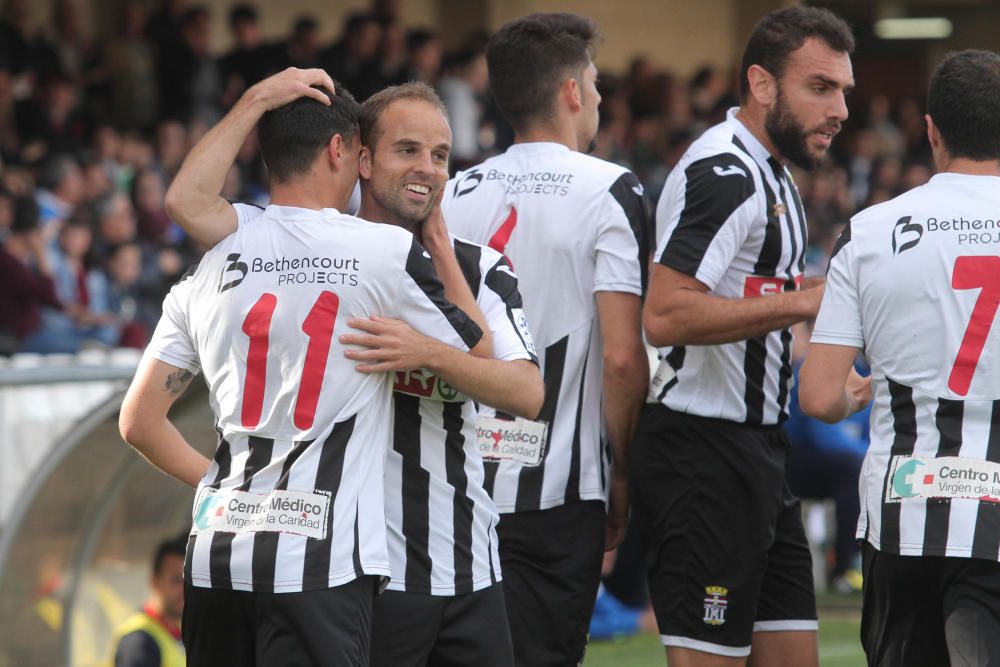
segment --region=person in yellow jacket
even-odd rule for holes
[[[113,667],[185,667],[186,662],[184,649],[181,639],[181,621],[184,603],[183,570],[186,542],[180,538],[162,542],[157,548],[153,560],[153,570],[150,582],[151,593],[142,609],[130,617],[115,631]]]

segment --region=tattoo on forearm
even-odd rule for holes
[[[179,369],[167,376],[164,386],[165,390],[175,395],[182,394],[194,376],[191,372],[183,369]]]

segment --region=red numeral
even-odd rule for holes
[[[294,413],[294,424],[298,429],[307,430],[312,426],[327,363],[334,325],[339,310],[339,298],[333,293],[324,291],[320,296],[302,325],[302,329],[309,338],[305,361]]]
[[[243,426],[249,428],[257,427],[262,413],[266,380],[266,371],[269,341],[269,332],[271,321],[277,302],[276,296],[265,292],[248,312],[241,329],[250,339],[247,357],[247,368],[243,396],[241,417]]]
[[[312,426],[324,377],[335,322],[339,308],[339,298],[331,292],[323,291],[302,324],[302,329],[309,339],[303,371],[296,399],[293,421],[297,429],[306,430]],[[265,292],[248,312],[241,329],[250,339],[247,357],[247,368],[244,386],[241,417],[242,425],[247,428],[255,428],[259,423],[263,411],[270,326],[277,303],[277,297]]]
[[[956,259],[951,286],[957,290],[982,289],[973,310],[949,378],[948,387],[957,394],[963,396],[967,395],[977,366],[1000,304],[1000,256],[964,256]]]

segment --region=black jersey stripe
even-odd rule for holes
[[[886,377],[890,397],[890,407],[893,423],[893,442],[890,449],[890,463],[887,467],[882,489],[882,507],[880,543],[881,549],[891,552],[898,552],[900,541],[900,526],[901,504],[897,502],[885,502],[886,492],[891,482],[892,459],[896,456],[908,456],[913,454],[917,438],[917,426],[916,409],[913,399],[913,389]]]
[[[353,533],[354,546],[352,556],[352,561],[356,579],[364,576],[363,566],[361,560],[361,551],[359,526],[360,522],[360,506],[356,506],[356,510]]]
[[[766,204],[765,214],[767,219],[764,238],[753,271],[754,275],[765,276],[773,276],[777,275],[783,250],[782,239],[781,221],[777,213],[778,198],[771,186],[766,172],[762,165],[757,164],[762,181]],[[777,163],[773,158],[768,158],[769,167],[774,170]],[[780,170],[780,164],[776,168]]]
[[[260,532],[255,535],[253,546],[252,556],[253,592],[273,593],[275,573],[279,540],[279,532]],[[288,486],[288,479],[291,467],[306,450],[313,441],[307,440],[294,442],[283,462],[281,474],[274,487],[275,490],[286,490]]]
[[[696,275],[707,251],[718,233],[737,210],[754,195],[755,187],[754,181],[743,161],[731,152],[717,155],[692,162],[685,170],[685,186],[684,205],[675,228],[658,260],[661,264],[691,276]]]
[[[475,503],[468,495],[468,477],[465,470],[466,457],[464,452],[465,438],[462,431],[464,421],[462,413],[463,405],[459,403],[443,403],[443,424],[446,435],[444,445],[446,479],[454,489],[452,505],[453,551],[455,594],[460,595],[473,592],[473,530]]]
[[[628,170],[620,176],[610,187],[609,192],[622,209],[637,243],[637,259],[640,271],[642,290],[644,294],[648,283],[648,270],[650,254],[650,239],[655,236],[652,226],[652,218],[649,213],[641,184],[635,175]]]
[[[247,492],[250,489],[254,476],[270,463],[273,454],[274,440],[251,435],[248,438],[248,455],[246,463],[244,467],[244,481],[236,490]]]
[[[958,456],[962,445],[962,427],[964,408],[964,401],[939,398],[935,417],[935,421],[940,439],[936,457],[945,457]],[[946,552],[950,519],[951,498],[927,499],[926,504],[924,539],[924,555],[944,556]]]
[[[482,337],[483,333],[479,326],[456,306],[445,298],[444,288],[434,269],[433,263],[429,255],[414,237],[404,270],[427,297],[441,312],[469,348],[474,347]]]
[[[212,586],[218,588],[232,588],[231,568],[232,544],[236,534],[231,532],[217,532],[213,533],[211,546],[209,567]],[[273,444],[273,440],[253,436],[249,436],[247,441],[248,455],[243,471],[243,481],[236,489],[246,492],[252,481],[253,475],[270,461]],[[219,480],[225,479],[221,474],[221,468]]]
[[[482,246],[457,239],[455,239],[453,245],[458,264],[473,294],[473,298],[478,298],[480,286],[482,281],[480,264],[482,253]]]
[[[567,335],[546,348],[543,363],[543,381],[545,389],[545,397],[538,419],[548,422],[550,431],[554,423],[564,372],[569,336]],[[515,512],[537,510],[540,504],[546,462],[544,458],[538,466],[522,468],[519,474]]]
[[[767,335],[746,339],[745,344],[744,366],[745,382],[744,400],[746,407],[745,423],[755,425],[763,424],[765,398],[764,383],[767,371]]]
[[[1000,503],[988,501],[980,501],[976,518],[973,542],[973,557],[994,560],[1000,558]],[[996,463],[1000,463],[1000,400],[992,402],[992,408],[986,456],[986,460]]]
[[[790,278],[794,278],[797,261],[801,256],[798,249],[796,222],[793,218],[794,199],[792,195],[794,188],[786,172],[779,166],[778,172],[781,198],[784,209],[784,215],[790,246],[790,253],[786,271],[786,275]]]
[[[223,549],[225,540],[216,540],[224,534],[215,532],[210,535],[201,537],[210,539],[209,558],[210,567],[209,572],[212,587],[231,587],[229,562],[232,549],[223,556],[216,558],[216,547]],[[207,486],[214,489],[219,489],[223,480],[230,476],[232,461],[231,445],[223,436],[222,431],[216,426],[219,442],[213,459],[217,465],[217,471],[213,481]],[[194,553],[193,544],[189,542],[189,549],[186,563],[188,582],[192,582],[191,575],[192,562]],[[231,546],[231,537],[227,543]]]
[[[676,373],[682,368],[686,354],[686,350],[685,346],[674,346],[664,359]],[[665,383],[657,397],[657,402],[662,402],[666,396],[667,392],[678,383],[678,377],[675,375],[672,379]]]
[[[499,470],[499,462],[495,461],[484,461],[484,488],[489,496],[492,498],[494,492],[497,474]]]
[[[327,540],[307,538],[303,569],[302,585],[304,590],[327,587],[329,582],[333,543],[329,538],[333,533],[333,527],[336,520],[334,502],[337,496],[343,476],[347,447],[355,428],[356,414],[335,425],[321,447],[315,482],[315,488],[329,493],[329,508],[327,514]],[[338,519],[344,520],[345,516]]]
[[[586,386],[587,369],[592,341],[588,337],[587,351],[584,357],[580,382],[572,442],[565,500],[566,504],[580,500],[579,488],[582,471],[581,450],[581,426],[584,401],[584,393]]]
[[[393,448],[402,458],[402,529],[406,544],[406,556],[405,579],[407,590],[425,592],[430,590],[431,583],[430,576],[432,564],[429,549],[429,516],[430,474],[420,464],[420,438],[422,419],[420,413],[420,401],[418,397],[398,393],[394,393],[394,408],[395,418],[393,438]]]
[[[514,312],[523,308],[523,301],[518,286],[518,280],[509,262],[506,257],[501,257],[490,269],[487,273],[484,281],[485,285],[499,297],[505,305],[507,317],[532,361],[537,365],[538,361],[537,355],[532,351],[534,347],[533,343],[529,345],[522,331],[528,327],[522,313],[517,317]]]
[[[492,537],[494,532],[495,525],[491,516],[488,531],[487,529],[488,547],[487,553],[488,554],[490,577],[491,584],[496,584],[498,580],[493,560],[494,548]]]
[[[781,364],[778,375],[778,390],[776,398],[778,409],[778,419],[779,423],[784,422],[788,417],[788,400],[790,381],[793,374],[791,360],[791,350],[793,338],[791,331],[788,328],[781,330],[780,337],[782,347]]]
[[[786,172],[786,179],[790,196],[793,203],[798,222],[799,237],[802,241],[802,251],[798,253],[798,270],[801,274],[805,269],[806,249],[808,242],[808,238],[807,223],[803,205],[797,188],[795,186],[790,176]]]

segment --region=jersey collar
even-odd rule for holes
[[[526,142],[512,144],[507,150],[507,154],[520,154],[529,155],[552,152],[570,152],[570,148],[563,144],[555,142]]]
[[[766,165],[772,157],[770,153],[745,125],[738,119],[736,115],[740,107],[733,107],[728,110],[727,115],[726,122],[740,140],[744,145],[752,158],[760,165]]]
[[[282,219],[306,220],[317,219],[328,219],[332,217],[341,216],[341,212],[334,208],[327,208],[319,210],[292,206],[269,204],[265,210],[273,216]]]

